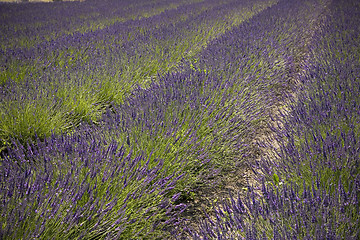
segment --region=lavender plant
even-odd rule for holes
[[[182,177],[181,168],[169,175],[164,175],[161,171],[165,162],[161,159],[156,159],[151,166],[145,155],[125,154],[125,148],[114,142],[107,143],[90,135],[77,135],[47,138],[45,142],[39,141],[35,144],[29,144],[25,146],[15,143],[16,148],[12,148],[7,156],[1,161],[1,220],[2,224],[0,235],[4,239],[23,238],[59,239],[64,238],[121,238],[132,239],[141,238],[147,235],[158,235],[157,225],[162,225],[161,221],[168,219],[168,224],[175,220],[165,212],[172,208],[181,210],[183,205],[174,205],[163,197],[168,188],[172,188],[176,181]]]
[[[232,196],[227,200],[214,206],[215,212],[215,218],[201,221],[200,232],[192,232],[193,239],[357,239],[359,234],[358,213],[359,215],[358,182],[349,182],[349,191],[344,191],[344,184],[340,181],[329,188],[321,184],[319,179],[309,187],[304,182],[302,185],[292,184],[274,187],[270,186],[268,188],[263,180],[261,194],[257,194],[254,189],[250,187],[246,196],[240,196],[236,199]]]

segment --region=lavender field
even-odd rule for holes
[[[360,2],[355,0],[86,0],[18,3],[0,2],[0,239],[286,239],[360,239]]]

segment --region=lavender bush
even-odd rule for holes
[[[355,182],[349,182],[349,191],[344,190],[344,185],[341,181],[329,187],[321,184],[319,179],[309,187],[305,183],[302,185],[292,184],[287,184],[283,186],[271,186],[267,187],[265,182],[262,183],[262,189],[261,194],[257,194],[250,186],[250,190],[246,196],[239,196],[236,200],[232,196],[227,200],[214,206],[216,216],[215,220],[210,218],[200,223],[201,227],[199,233],[193,232],[191,236],[195,239],[357,239],[359,234],[358,216],[359,212],[358,192],[359,184]]]
[[[28,239],[33,238],[53,239],[70,238],[105,238],[112,239],[121,237],[129,239],[141,238],[149,234],[158,235],[156,226],[161,225],[164,220],[168,219],[168,224],[175,220],[169,212],[172,208],[180,210],[185,207],[181,205],[172,205],[171,201],[164,199],[164,194],[175,185],[177,180],[182,177],[181,168],[167,175],[162,173],[164,163],[164,159],[154,159],[151,167],[146,155],[134,155],[132,152],[125,154],[125,148],[114,142],[107,142],[95,139],[92,135],[78,135],[46,138],[45,142],[38,142],[29,146],[16,145],[2,161],[1,168],[1,220],[2,224],[0,236],[7,239],[20,238]]]

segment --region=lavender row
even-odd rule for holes
[[[17,4],[1,3],[1,22],[3,23],[0,31],[4,33],[2,40],[2,50],[17,47],[30,47],[40,41],[45,41],[75,32],[85,32],[116,23],[117,22],[122,22],[127,20],[140,18],[158,14],[167,9],[175,8],[182,5],[190,3],[194,3],[194,1],[181,1],[170,3],[167,1],[138,1],[135,3],[127,1],[92,1],[82,2],[77,1],[73,2],[60,2],[51,4],[43,3]]]
[[[282,141],[277,159],[262,159],[257,166],[263,174],[262,187],[257,190],[250,186],[248,194],[237,199],[232,196],[226,201],[215,206],[216,219],[208,219],[202,222],[199,232],[192,232],[192,236],[196,239],[353,239],[359,239],[359,148],[359,120],[360,88],[357,73],[360,66],[358,49],[359,5],[354,1],[331,2],[330,12],[322,30],[318,29],[322,34],[315,35],[310,52],[309,71],[304,79],[305,89],[297,101],[291,104],[289,114],[284,114],[285,121],[282,122],[280,130],[273,129]]]
[[[257,83],[251,84],[259,84],[259,92],[266,91],[270,99],[277,98],[280,100],[287,97],[286,92],[292,92],[294,84],[296,71],[296,61],[300,58],[302,45],[306,45],[304,35],[311,26],[310,21],[313,16],[314,9],[311,9],[303,3],[298,3],[295,7],[293,2],[282,3],[282,7],[279,2],[274,6],[242,24],[218,38],[214,39],[196,60],[196,68],[200,71],[207,71],[208,68],[216,72],[220,77],[225,79],[236,76],[240,79],[252,78],[257,79]],[[313,8],[318,8],[318,4],[311,3]],[[286,13],[283,13],[284,9],[288,9]]]

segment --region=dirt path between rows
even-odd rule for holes
[[[274,131],[270,129],[269,125],[276,130],[280,130],[283,126],[284,116],[287,116],[289,112],[289,106],[298,100],[298,97],[301,92],[305,91],[302,79],[308,74],[309,70],[311,45],[314,40],[315,34],[321,34],[323,24],[325,20],[330,14],[329,6],[332,0],[325,0],[319,7],[320,9],[313,13],[313,20],[309,23],[309,27],[305,32],[303,39],[304,39],[304,46],[300,48],[295,57],[294,61],[289,69],[292,73],[289,83],[292,90],[286,94],[290,94],[289,95],[273,105],[269,110],[267,114],[269,120],[264,127],[257,132],[256,137],[253,141],[252,144],[258,153],[255,158],[257,162],[266,159],[271,162],[275,162],[278,157],[277,151],[278,153],[282,140]],[[256,188],[260,189],[259,182],[255,179],[257,178],[253,171],[250,168],[245,170],[243,182],[248,183]]]
[[[255,174],[250,166],[257,161],[267,160],[273,162],[278,158],[277,151],[279,151],[281,138],[269,127],[269,125],[276,129],[281,128],[283,119],[287,114],[291,103],[296,102],[300,92],[304,91],[301,79],[309,72],[308,64],[310,60],[311,43],[315,40],[316,34],[321,34],[325,19],[330,15],[330,11],[329,6],[332,0],[324,0],[316,7],[316,11],[312,12],[312,19],[303,36],[304,44],[298,51],[295,56],[295,60],[288,67],[291,72],[291,76],[289,80],[289,86],[291,90],[286,98],[284,98],[273,104],[266,114],[267,121],[263,122],[261,127],[256,129],[255,136],[250,144],[250,153],[245,162],[250,164],[241,166],[235,171],[220,175],[216,181],[216,185],[201,188],[198,193],[197,199],[190,203],[188,208],[184,215],[184,217],[190,220],[186,222],[186,228],[189,228],[197,232],[199,228],[198,221],[206,218],[204,212],[205,210],[212,220],[216,220],[214,213],[211,210],[211,206],[215,203],[229,198],[229,193],[234,196],[240,195],[244,195],[249,185],[253,186],[256,191],[260,192],[259,174]],[[192,239],[189,235],[185,233],[180,239]]]

